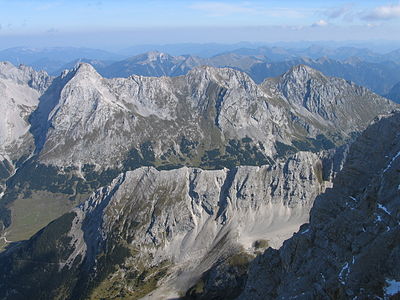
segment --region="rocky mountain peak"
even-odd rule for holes
[[[92,76],[102,77],[101,76],[91,64],[83,62],[79,62],[73,69],[72,71],[75,75],[75,76],[79,75]]]
[[[311,79],[317,79],[326,78],[322,73],[306,65],[302,64],[301,64],[291,68],[291,69],[281,76],[285,79],[297,82],[304,82]]]
[[[366,126],[371,119],[373,113],[380,109],[381,105],[394,108],[396,104],[373,93],[364,87],[358,86],[353,83],[340,78],[326,76],[320,72],[310,67],[303,65],[297,65],[278,78],[268,79],[261,85],[265,88],[273,90],[289,103],[298,107],[300,111],[305,114],[312,113],[318,115],[324,119],[328,120],[337,126],[344,128],[353,127],[358,121],[369,115],[369,121],[362,126]]]
[[[130,63],[134,62],[134,63],[146,65],[147,64],[162,63],[166,61],[173,61],[177,58],[165,53],[157,51],[150,51],[145,53],[134,56],[126,60],[126,62],[130,61]]]
[[[194,78],[199,79],[211,80],[219,84],[225,88],[232,88],[241,86],[242,87],[247,88],[251,86],[255,89],[256,85],[249,75],[243,72],[230,68],[220,68],[208,66],[200,66],[193,69],[188,73],[187,77],[189,80]]]
[[[50,84],[53,78],[48,75],[45,71],[41,71],[37,72],[31,67],[23,65],[17,67],[12,64],[8,62],[0,62],[0,78],[12,80],[14,82],[20,84],[26,84],[42,93]]]
[[[6,62],[0,62],[0,76],[3,78],[7,78],[12,74],[17,72],[18,68],[14,66],[14,65],[9,62],[5,61]]]
[[[168,54],[162,52],[156,51],[152,51],[147,53],[147,57],[149,61],[153,61],[162,60],[170,59],[173,57]]]

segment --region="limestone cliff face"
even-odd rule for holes
[[[53,79],[43,72],[36,72],[25,66],[17,68],[3,62],[0,72],[2,99],[0,103],[8,115],[0,125],[0,139],[3,148],[11,149],[19,155],[36,153],[39,162],[59,168],[71,167],[80,169],[85,164],[93,165],[98,169],[117,168],[122,170],[125,162],[133,159],[137,165],[149,164],[158,166],[185,165],[205,166],[216,163],[207,161],[216,157],[227,167],[235,151],[250,152],[262,160],[256,164],[264,164],[275,157],[302,150],[319,150],[333,147],[349,139],[351,135],[364,129],[377,114],[388,112],[395,108],[395,104],[345,80],[327,77],[317,71],[305,66],[297,66],[279,78],[267,81],[260,85],[255,84],[249,76],[242,72],[226,68],[196,67],[183,77],[144,77],[135,75],[128,78],[105,79],[98,74],[91,65],[83,63]],[[249,141],[250,149],[227,149],[237,147],[242,139]],[[238,164],[249,164],[240,158]],[[213,151],[218,154],[209,155],[207,151]]]
[[[381,104],[389,105],[389,101],[377,95],[372,96],[370,91],[366,88],[357,85],[349,81],[339,78],[325,76],[320,72],[305,65],[300,65],[292,67],[288,72],[277,78],[267,79],[262,85],[275,91],[287,101],[297,107],[300,113],[310,113],[329,122],[344,133],[348,133],[364,129],[374,117]]]
[[[33,149],[33,138],[29,131],[30,128],[29,119],[30,114],[37,108],[41,94],[51,82],[51,78],[44,72],[36,72],[31,68],[24,66],[17,68],[10,64],[2,62],[0,65],[0,110],[2,114],[0,121],[0,155],[2,155],[10,160],[18,160],[22,155],[27,154]]]
[[[32,68],[24,66],[16,67],[9,63],[5,62],[0,62],[0,110],[1,114],[0,123],[0,199],[6,189],[5,182],[15,171],[16,161],[25,159],[33,152],[35,147],[33,135],[30,133],[31,125],[29,121],[29,117],[38,106],[40,97],[44,91],[49,85],[52,79],[44,72],[36,72]]]
[[[252,145],[265,157],[271,158],[282,154],[281,144],[295,150],[307,150],[311,147],[321,148],[344,142],[352,133],[361,131],[378,113],[387,112],[394,108],[395,104],[351,83],[339,79],[329,78],[310,68],[302,66],[292,70],[283,76],[277,87],[266,84],[258,86],[244,73],[229,68],[197,67],[184,76],[171,78],[167,77],[154,78],[134,76],[128,78],[104,79],[89,64],[81,64],[64,76],[68,79],[61,86],[53,107],[47,114],[48,130],[38,134],[37,139],[43,139],[43,147],[40,151],[40,160],[44,163],[60,167],[93,164],[103,169],[120,166],[129,156],[130,151],[147,147],[159,164],[179,162],[182,157],[187,160],[201,160],[208,150],[217,150],[223,156],[230,141],[238,141],[250,138]],[[180,145],[183,139],[191,144],[190,153],[185,153]],[[161,161],[162,157],[170,157]]]
[[[69,241],[52,250],[56,258],[48,268],[48,276],[60,276],[59,288],[79,291],[80,297],[109,297],[122,293],[129,297],[145,296],[151,290],[146,290],[147,285],[151,284],[153,292],[148,295],[149,299],[165,299],[165,295],[178,295],[183,293],[218,261],[237,255],[253,255],[266,247],[279,248],[284,240],[288,238],[307,220],[314,198],[329,186],[329,179],[340,169],[340,160],[334,161],[332,152],[321,155],[301,152],[274,166],[248,167],[210,171],[187,167],[168,171],[158,171],[151,167],[142,168],[119,175],[110,186],[98,190],[84,203],[72,211],[69,224],[62,228],[64,235],[51,237],[49,243],[58,244],[57,240],[63,238]],[[2,264],[0,292],[1,296],[15,294],[10,300],[38,288],[30,281],[13,292],[9,289],[11,281],[36,277],[35,265],[41,250],[39,241],[49,232],[60,230],[57,220],[30,240],[12,248],[1,255]],[[40,292],[47,298],[60,290],[46,288]],[[15,260],[22,256],[28,264],[16,265]],[[69,299],[75,293],[65,292],[59,299]],[[103,258],[109,257],[112,261],[114,256],[119,256],[117,265]],[[70,273],[80,280],[71,286]],[[114,291],[104,292],[114,284]],[[155,273],[142,273],[153,269]]]
[[[239,299],[286,299],[290,298],[303,299],[364,299],[381,298],[388,299],[399,292],[400,273],[398,269],[400,248],[399,232],[400,184],[398,173],[400,169],[400,112],[381,119],[371,125],[355,143],[351,146],[347,160],[343,168],[334,181],[333,188],[318,196],[311,211],[309,224],[303,225],[300,231],[282,245],[279,250],[270,249],[256,259],[251,265],[246,287]]]
[[[45,91],[51,83],[53,78],[44,71],[36,71],[32,68],[28,66],[22,65],[16,67],[10,63],[6,62],[0,62],[0,78],[9,80],[17,84],[22,85],[27,85],[32,88],[40,92]]]

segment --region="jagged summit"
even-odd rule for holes
[[[31,87],[38,90],[40,92],[42,92],[50,85],[53,78],[44,71],[35,71],[32,67],[28,66],[22,64],[17,67],[9,62],[0,62],[0,78],[7,79],[11,80],[19,84],[27,84]]]
[[[365,127],[369,122],[365,123],[362,121],[368,114],[371,121],[372,115],[379,110],[382,105],[389,107],[395,107],[394,103],[373,93],[369,90],[353,83],[340,78],[326,76],[320,72],[310,67],[303,65],[297,65],[284,74],[277,78],[269,79],[265,80],[262,86],[267,89],[271,89],[281,96],[284,100],[291,104],[296,106],[301,113],[308,114],[309,112],[331,122],[331,124],[347,130],[351,127],[358,127],[362,122]]]
[[[287,80],[291,80],[300,82],[304,82],[311,79],[312,78],[319,79],[326,78],[326,76],[321,72],[308,66],[303,64],[300,64],[293,67],[288,71],[281,76],[283,78]]]
[[[154,61],[171,60],[176,58],[166,53],[158,51],[150,51],[145,53],[137,55],[136,55],[127,59],[127,60],[132,62],[133,61],[139,62],[145,64],[143,63],[156,62]]]
[[[147,58],[149,61],[153,61],[164,60],[170,59],[174,58],[170,55],[169,54],[157,51],[151,51],[147,53],[146,54]]]
[[[256,85],[253,80],[249,75],[244,72],[230,68],[221,68],[205,65],[201,65],[203,66],[198,66],[189,71],[187,75],[184,75],[188,78],[192,78],[195,77],[200,78],[204,78],[218,82],[222,84],[227,87],[233,84],[237,86],[238,85],[247,86],[249,85],[254,86]]]
[[[50,85],[53,79],[43,71],[38,72],[27,66],[21,65],[17,67],[8,62],[0,62],[0,111],[2,115],[0,119],[0,153],[5,155],[13,159],[17,159],[22,155],[27,155],[31,148],[33,143],[32,135],[29,133],[30,125],[28,120],[30,115],[38,106],[41,97],[45,91]]]
[[[8,70],[16,68],[13,64],[7,61],[4,61],[0,62],[0,70],[2,74]]]
[[[75,65],[75,67],[70,71],[72,72],[76,75],[84,74],[88,75],[92,75],[97,77],[101,77],[101,76],[93,66],[89,63],[84,62],[80,62]]]
[[[168,54],[156,51],[152,51],[143,54],[137,55],[115,63],[103,69],[103,73],[107,78],[118,77],[128,77],[133,74],[140,75],[149,76],[149,75],[157,77],[162,76],[169,76],[176,71],[178,76],[186,73],[186,69],[182,72],[179,68],[181,64],[186,58],[181,56],[172,56]]]
[[[16,66],[11,63],[7,61],[3,61],[5,62],[0,62],[0,75],[6,77],[8,74],[9,76],[12,74],[18,73],[18,72],[22,74],[31,73],[47,73],[44,71],[39,71],[41,72],[35,71],[32,67],[22,64],[21,64],[18,66]]]

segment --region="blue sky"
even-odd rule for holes
[[[264,42],[306,40],[400,40],[400,1],[365,0],[352,2],[339,0],[311,1],[290,0],[286,1],[240,1],[144,0],[140,1],[118,0],[92,0],[88,1],[66,0],[0,0],[0,47],[5,43],[31,43],[36,39],[47,43],[75,45],[81,43],[83,47],[107,42],[122,45],[132,43],[223,42],[227,43],[245,41]]]

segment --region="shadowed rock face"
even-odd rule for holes
[[[317,198],[311,211],[310,223],[302,226],[300,232],[285,242],[279,250],[270,249],[255,259],[249,270],[249,276],[244,291],[238,299],[287,299],[293,297],[297,299],[371,299],[376,297],[387,298],[399,292],[398,285],[400,281],[399,265],[400,243],[399,237],[400,227],[399,213],[400,209],[399,179],[400,163],[400,112],[388,117],[384,117],[372,124],[357,140],[351,147],[344,167],[334,180],[333,187]]]

